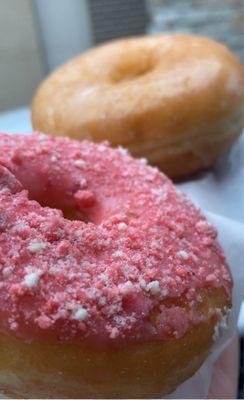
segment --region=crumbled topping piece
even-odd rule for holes
[[[2,273],[4,278],[5,278],[9,277],[12,271],[12,268],[8,267],[6,267],[2,269]]]
[[[146,158],[140,158],[140,162],[144,165],[147,165],[148,162]]]
[[[74,319],[78,321],[85,321],[87,319],[88,315],[88,313],[86,309],[82,307],[80,307],[80,308],[76,310],[73,316]]]
[[[36,270],[36,271],[29,273],[24,277],[24,283],[29,289],[33,289],[36,285],[37,286],[41,273],[42,273],[41,270]]]
[[[127,229],[127,224],[123,222],[120,222],[118,225],[118,229],[120,230],[124,230]]]
[[[157,280],[153,281],[147,284],[147,290],[153,295],[155,295],[160,293],[160,287],[159,282],[160,281]]]
[[[74,161],[74,165],[80,168],[84,168],[86,164],[86,162],[82,159],[77,159]]]
[[[28,248],[28,250],[32,253],[37,253],[41,251],[46,248],[46,244],[43,242],[37,240],[33,240],[33,241],[29,243]]]
[[[184,260],[187,260],[189,257],[188,253],[186,251],[182,250],[181,249],[178,253],[180,257]]]

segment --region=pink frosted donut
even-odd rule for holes
[[[107,143],[97,145],[87,141],[78,142],[65,138],[51,137],[41,134],[22,136],[0,134],[0,387],[20,396],[77,398],[156,397],[174,390],[180,383],[193,374],[207,356],[219,318],[225,318],[227,309],[231,304],[231,277],[222,251],[216,240],[216,231],[186,197],[175,189],[170,180],[155,168],[146,165],[145,160],[135,160],[123,148],[111,149]]]

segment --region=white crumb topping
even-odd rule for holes
[[[105,146],[101,144],[101,145],[98,146],[97,149],[102,152],[106,151],[107,150],[106,146]]]
[[[128,154],[128,150],[120,146],[119,145],[118,149],[121,154]]]
[[[147,284],[147,289],[151,294],[155,295],[159,293],[160,291],[159,281],[155,280]]]
[[[187,252],[183,250],[180,250],[178,253],[180,257],[184,260],[187,260],[189,256]]]
[[[17,322],[12,322],[10,325],[10,329],[14,331],[18,329],[18,325],[19,326]]]
[[[74,314],[73,318],[78,321],[83,321],[87,319],[88,315],[88,313],[86,309],[82,307],[78,308]]]
[[[212,273],[212,274],[207,275],[206,280],[208,282],[215,282],[216,278],[216,275]]]
[[[5,278],[9,277],[12,271],[12,268],[8,267],[4,267],[2,271],[2,274],[4,278]]]
[[[47,136],[44,134],[39,134],[38,137],[39,142],[40,141],[44,141],[47,140]]]
[[[37,286],[41,273],[40,269],[39,271],[38,269],[37,271],[30,273],[26,275],[25,275],[24,279],[24,283],[29,289],[33,289],[36,285]]]
[[[28,250],[33,253],[37,253],[43,250],[44,248],[45,250],[46,244],[43,242],[39,241],[35,240],[35,241],[30,242],[28,246]]]
[[[140,158],[140,162],[144,165],[146,165],[148,162],[146,158]]]
[[[165,297],[169,294],[167,293],[169,293],[167,288],[163,288],[161,292],[162,296]]]
[[[146,288],[146,281],[144,279],[140,279],[139,283],[142,288]]]
[[[54,162],[57,161],[57,157],[54,155],[52,155],[50,159],[53,163]]]
[[[158,197],[158,200],[165,200],[167,197],[167,192],[164,187],[159,187],[161,188],[152,188],[151,191],[152,194]]]
[[[108,280],[107,279],[107,275],[103,273],[101,273],[100,275],[99,273],[99,278],[104,281]]]
[[[113,328],[111,331],[110,336],[111,339],[114,339],[118,336],[119,332],[117,328]]]
[[[158,168],[154,166],[155,167],[150,167],[151,171],[155,174],[159,172],[159,169]]]
[[[74,161],[75,166],[82,168],[85,167],[86,164],[84,160],[82,159],[78,159]]]
[[[55,275],[58,271],[59,270],[55,267],[50,267],[49,270],[49,272],[51,275]]]
[[[121,230],[125,230],[127,228],[127,224],[123,222],[120,222],[118,225],[118,229]]]
[[[123,257],[125,255],[123,251],[118,250],[114,252],[113,255],[115,257]]]
[[[81,178],[80,181],[80,186],[82,187],[86,186],[87,182],[85,178]]]
[[[100,300],[98,300],[100,305],[103,306],[106,304],[106,298],[107,297],[103,296],[98,299]]]
[[[130,293],[134,291],[134,286],[132,282],[130,281],[128,281],[124,283],[119,285],[118,287],[120,292],[121,293],[125,295]]]
[[[157,240],[153,239],[151,242],[151,246],[154,248],[158,248],[162,247],[163,243],[162,240]]]

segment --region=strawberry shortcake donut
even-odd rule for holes
[[[0,387],[4,394],[15,397],[42,398],[155,398],[174,391],[179,384],[194,374],[208,355],[220,320],[226,316],[231,304],[232,280],[221,248],[216,240],[216,231],[186,197],[175,189],[170,180],[155,168],[146,165],[145,160],[134,160],[123,148],[113,149],[106,143],[96,144],[86,141],[78,142],[65,138],[51,137],[41,134],[26,136],[0,134]]]

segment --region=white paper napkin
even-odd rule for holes
[[[174,393],[169,396],[163,398],[176,399],[206,399],[208,393],[211,380],[212,366],[222,352],[231,340],[236,329],[238,316],[242,299],[244,295],[244,227],[243,225],[231,220],[212,213],[206,213],[207,218],[209,219],[218,230],[218,239],[224,250],[230,267],[234,282],[233,297],[233,304],[232,311],[229,318],[229,325],[228,329],[213,346],[211,354],[201,367],[192,378],[184,382]]]
[[[223,156],[215,166],[211,170],[200,175],[192,180],[176,185],[182,190],[187,193],[194,203],[198,205],[203,209],[235,220],[244,223],[244,133],[231,149],[230,152]]]

